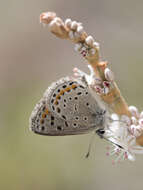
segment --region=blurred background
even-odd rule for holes
[[[32,0],[1,0],[0,13],[0,21],[1,25],[0,34],[0,190],[71,190],[75,189],[82,190],[92,190],[96,189],[101,190],[107,189],[126,190],[142,189],[142,180],[143,172],[142,168],[143,160],[143,155],[138,156],[136,162],[130,162],[128,161],[112,166],[112,157],[106,157],[105,150],[107,143],[96,137],[89,160],[84,158],[92,134],[78,136],[56,137],[48,137],[36,135],[29,130],[29,117],[34,106],[41,97],[48,86],[54,81],[63,76],[71,75],[73,67],[77,67],[87,72],[86,62],[79,54],[74,51],[73,45],[68,41],[58,39],[49,32],[48,27],[44,27],[39,24],[39,16],[41,12],[48,11],[55,11],[58,15],[64,19],[71,17],[74,20],[81,21],[86,31],[94,37],[100,43],[102,59],[107,60],[111,63],[111,68],[115,74],[117,82],[121,90],[129,105],[134,104],[141,110],[143,107],[143,90],[142,86],[143,78],[143,7],[143,1],[139,0],[134,1],[126,0],[96,0],[92,1],[74,0],[70,1],[62,0],[42,0],[38,1]]]

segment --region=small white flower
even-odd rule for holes
[[[77,51],[81,51],[80,50],[82,47],[82,43],[76,43],[74,48],[76,52]]]
[[[85,40],[86,44],[90,46],[92,46],[94,41],[93,37],[92,36],[88,36]]]
[[[93,47],[99,49],[99,47],[100,47],[98,42],[93,42]]]
[[[132,135],[136,136],[134,137],[139,137],[142,133],[142,129],[140,125],[136,125],[132,124],[129,128],[130,131]]]
[[[114,79],[114,75],[112,71],[108,68],[107,67],[104,71],[105,77],[108,81],[113,81]]]
[[[78,23],[76,21],[72,21],[71,25],[71,29],[74,30],[76,30],[78,26]]]
[[[77,27],[77,31],[81,36],[83,34],[84,30],[83,26],[79,26]]]
[[[139,113],[138,109],[134,106],[129,106],[129,111],[131,112],[132,116],[139,118],[137,117],[139,117]]]
[[[115,155],[116,157],[115,161],[112,163],[123,161],[121,160],[127,159],[133,161],[135,160],[135,154],[143,154],[143,147],[140,146],[136,144],[136,137],[129,132],[128,127],[126,124],[127,123],[123,123],[120,121],[115,121],[117,120],[113,121],[112,120],[110,127],[109,125],[107,129],[105,132],[105,137],[113,144],[113,148],[112,150],[107,152],[107,155]]]

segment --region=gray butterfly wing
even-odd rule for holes
[[[79,134],[83,134],[88,132],[89,131],[94,129],[94,127],[91,128],[87,130],[80,128],[75,130],[75,129],[71,127],[70,123],[69,123],[65,120],[59,117],[54,113],[49,111],[49,110],[46,104],[45,98],[42,98],[36,106],[32,112],[30,119],[30,128],[34,133],[42,135],[55,136],[73,135]]]
[[[80,81],[77,81],[68,77],[66,77],[52,84],[45,93],[44,96],[36,106],[31,116],[30,123],[32,131],[39,134],[53,136],[73,135],[87,133],[92,130],[94,130],[97,126],[101,125],[101,120],[104,118],[99,119],[99,114],[96,112],[102,111],[88,89],[85,84]]]

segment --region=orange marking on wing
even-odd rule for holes
[[[74,84],[70,87],[73,89],[77,88],[77,85]]]
[[[46,118],[46,114],[44,112],[42,115],[42,118]]]
[[[65,91],[63,90],[61,90],[60,93],[60,95],[63,95]]]
[[[56,99],[59,99],[60,98],[60,94],[59,93],[56,97]]]
[[[59,104],[58,103],[57,99],[55,102],[55,105]]]
[[[47,108],[45,111],[45,114],[49,114],[49,112]]]
[[[71,90],[71,87],[68,87],[64,90],[68,92]]]

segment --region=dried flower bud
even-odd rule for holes
[[[88,36],[85,40],[86,44],[90,46],[92,46],[94,41],[93,37],[92,36]]]
[[[41,14],[40,17],[40,23],[48,24],[56,17],[56,13],[52,12],[45,12]]]
[[[68,33],[65,27],[64,28],[64,23],[63,22],[60,18],[56,17],[55,19],[51,21],[49,25],[50,31],[56,35],[56,36],[64,39],[68,38]]]
[[[70,29],[71,28],[71,24],[72,22],[70,18],[69,18],[65,20],[65,26]]]
[[[49,25],[49,27],[51,31],[56,31],[59,27],[61,25],[54,20],[52,20]]]
[[[78,23],[75,21],[74,20],[71,24],[71,28],[72,30],[76,30],[78,26]]]
[[[64,23],[61,18],[57,17],[55,17],[54,20],[56,22],[60,24],[60,25],[64,25]]]
[[[99,47],[100,47],[98,42],[93,42],[93,47],[99,49]]]
[[[129,106],[129,110],[132,115],[133,116],[138,118],[139,117],[139,113],[137,108],[134,106]]]
[[[81,36],[83,34],[84,30],[83,26],[79,26],[77,27],[77,31]]]

